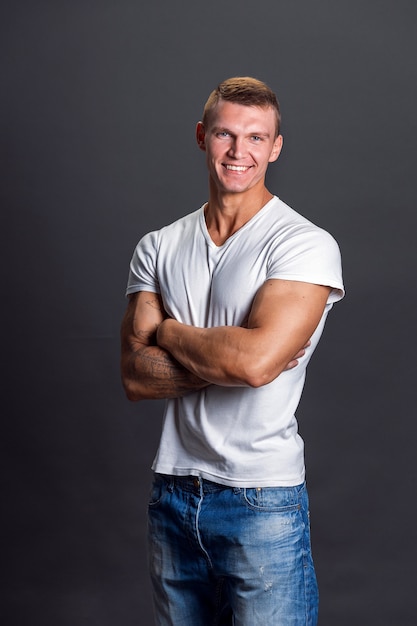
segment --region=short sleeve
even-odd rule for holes
[[[328,286],[333,288],[329,295],[328,303],[333,303],[343,298],[345,292],[343,284],[341,256],[338,244],[332,236],[323,229],[311,225],[304,228],[297,228],[292,236],[287,237],[285,242],[278,242],[271,250],[268,267],[267,278],[277,278],[287,280],[300,281]]]
[[[154,231],[144,236],[139,242],[135,249],[131,260],[127,287],[126,291],[126,295],[140,291],[148,291],[156,293],[160,293],[159,283],[156,270],[158,241],[158,231]]]

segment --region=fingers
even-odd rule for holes
[[[307,348],[311,345],[311,341],[309,340],[302,349],[299,350],[294,356],[292,360],[286,366],[284,371],[290,370],[297,366],[299,362],[298,359],[299,359],[304,356]]]
[[[298,365],[298,360],[293,359],[295,360],[290,361],[285,368],[284,371],[287,371],[292,369]]]

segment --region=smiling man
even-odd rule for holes
[[[209,178],[209,200],[201,208],[158,231],[149,233],[139,242],[131,262],[127,292],[129,300],[122,326],[122,378],[128,399],[166,398],[162,436],[153,467],[155,474],[149,506],[149,558],[157,626],[266,626],[314,626],[317,622],[318,592],[311,552],[303,446],[295,415],[304,384],[306,367],[322,333],[327,315],[333,304],[344,296],[339,250],[333,238],[285,204],[265,187],[266,168],[279,157],[282,147],[279,106],[275,95],[265,83],[245,76],[225,80],[210,95],[196,129],[197,145],[205,152]]]

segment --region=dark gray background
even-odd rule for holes
[[[207,198],[204,157],[194,144],[194,127],[209,91],[228,75],[249,74],[264,80],[278,93],[283,112],[284,151],[269,173],[269,187],[294,208],[332,233],[341,244],[348,297],[335,306],[312,364],[298,417],[306,443],[314,551],[321,591],[321,626],[410,626],[416,623],[415,390],[416,146],[417,46],[415,32],[417,13],[415,0],[218,2],[102,0],[3,3],[1,19],[2,297],[2,505],[2,602],[0,619],[3,626],[150,626],[151,608],[145,561],[144,539],[149,467],[158,441],[161,403],[128,404],[119,381],[119,331],[129,259],[140,236],[199,207]]]

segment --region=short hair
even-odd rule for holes
[[[218,103],[221,100],[248,106],[255,106],[263,108],[271,107],[275,111],[276,117],[276,137],[280,134],[281,116],[279,102],[274,92],[263,82],[257,79],[250,77],[234,77],[225,80],[218,85],[211,93],[204,107],[202,122],[205,127],[208,127],[212,114]]]

